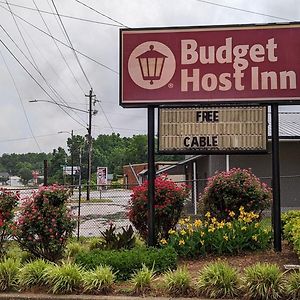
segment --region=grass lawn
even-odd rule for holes
[[[113,201],[112,199],[106,198],[90,198],[89,202],[88,200],[87,202],[86,198],[81,198],[81,203],[112,203]],[[79,200],[77,199],[72,199],[71,198],[70,203],[78,203]]]

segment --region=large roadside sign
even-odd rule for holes
[[[176,108],[172,107],[168,108],[159,108],[159,131],[158,150],[160,153],[185,154],[192,154],[207,153],[211,154],[230,153],[258,153],[267,152],[267,110],[266,106],[212,107],[199,107],[194,107]]]
[[[206,104],[229,103],[287,103],[291,101],[299,101],[300,97],[300,36],[300,24],[296,23],[286,24],[233,26],[153,29],[122,29],[120,36],[120,105],[126,107],[145,107],[149,105],[202,103]]]

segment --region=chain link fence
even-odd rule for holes
[[[108,185],[91,186],[90,191],[90,200],[86,201],[87,197],[86,186],[82,186],[80,190],[78,186],[72,187],[73,193],[68,204],[77,220],[79,220],[75,235],[88,237],[89,236],[99,236],[101,231],[107,228],[112,221],[118,230],[131,224],[127,215],[128,203],[132,193],[133,186],[123,188],[122,186]],[[282,211],[293,209],[300,209],[300,175],[295,175],[291,176],[281,176],[281,201]],[[194,181],[183,181],[177,183],[186,183],[190,191],[189,196],[186,200],[183,213],[186,215],[199,215],[198,207],[200,195],[207,183],[207,178]],[[21,200],[31,196],[36,189],[32,188],[14,188],[13,191],[18,191]],[[271,186],[272,181],[272,177],[262,177],[261,180]]]

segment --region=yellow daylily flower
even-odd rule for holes
[[[230,211],[229,214],[230,217],[234,217],[235,215],[236,214],[232,211]]]
[[[166,239],[162,239],[161,238],[160,243],[163,245],[167,244],[167,240]]]
[[[178,242],[179,246],[186,244],[185,243],[185,241],[181,239],[180,241],[179,239],[179,244]]]
[[[200,227],[202,225],[202,221],[198,219],[197,218],[194,222],[194,226],[196,227]]]

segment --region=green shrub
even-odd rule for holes
[[[23,250],[19,247],[19,246],[16,241],[10,241],[8,247],[7,246],[7,251],[5,257],[7,258],[11,258],[15,260],[19,260],[22,263],[28,262],[32,260],[35,257],[28,252]]]
[[[254,265],[246,268],[245,268],[244,272],[243,281],[243,285],[245,292],[246,296],[250,299],[257,300],[271,299],[273,300],[280,299],[284,293],[284,287],[283,274],[277,265],[265,263],[258,263]]]
[[[18,195],[6,190],[1,189],[3,190],[0,190],[0,256],[4,256],[6,252],[6,245],[14,229],[13,223],[14,213],[14,209],[16,208],[18,201]]]
[[[252,212],[246,212],[242,206],[237,216],[233,211],[229,211],[226,220],[219,221],[208,212],[203,220],[197,219],[192,222],[189,218],[181,219],[175,230],[169,230],[169,240],[164,239],[160,240],[161,246],[172,246],[176,251],[180,257],[189,257],[194,258],[203,255],[212,253],[217,254],[232,254],[252,250],[265,249],[270,246],[271,236],[271,232],[270,228],[262,225],[258,220],[259,215]]]
[[[178,221],[183,208],[184,202],[188,197],[188,188],[184,185],[179,185],[168,179],[164,176],[160,176],[155,179],[155,231],[160,238],[164,238],[168,237],[168,231],[173,228],[174,228]],[[142,238],[147,239],[148,233],[148,182],[146,181],[140,186],[134,188],[129,203],[129,209],[128,213],[129,219],[137,230]]]
[[[293,272],[287,279],[287,281],[285,287],[286,294],[290,300],[296,300],[300,299],[300,273],[299,271],[297,272]]]
[[[75,262],[87,269],[94,269],[98,266],[103,265],[111,266],[113,272],[117,272],[116,276],[118,280],[126,280],[130,278],[133,273],[141,268],[144,263],[150,269],[154,264],[154,271],[161,273],[167,270],[176,268],[177,258],[177,254],[173,248],[169,247],[169,248],[160,249],[154,248],[136,248],[129,250],[115,251],[99,250],[85,251],[78,254],[75,259]]]
[[[298,255],[299,257],[300,253],[300,216],[299,218],[296,214],[295,217],[293,217],[289,218],[287,222],[285,224],[283,229],[284,233],[284,237],[287,239],[290,244],[292,244],[295,251]]]
[[[88,293],[97,292],[106,293],[110,291],[115,280],[115,275],[112,270],[111,267],[107,266],[99,266],[94,270],[87,271],[83,273],[83,287],[85,292],[90,292]]]
[[[79,242],[69,242],[66,246],[65,251],[65,255],[67,258],[68,259],[74,258],[80,252],[88,249],[88,246]]]
[[[20,270],[18,275],[20,288],[27,289],[37,286],[44,286],[46,283],[44,274],[46,270],[49,265],[45,260],[39,259],[34,261],[33,261],[24,265]]]
[[[281,214],[282,228],[286,225],[286,223],[290,222],[291,220],[296,218],[300,218],[300,210],[290,210],[288,211],[287,211]]]
[[[83,274],[82,268],[75,264],[72,264],[68,262],[61,265],[56,265],[50,266],[46,269],[45,274],[45,282],[49,287],[49,291],[55,294],[60,293],[62,294],[76,292],[80,288],[82,281],[82,272]]]
[[[8,259],[4,259],[0,264],[0,291],[7,291],[12,290],[16,288],[18,284],[18,274],[20,267],[20,261],[9,258]]]
[[[93,237],[89,239],[88,239],[87,243],[88,247],[90,250],[99,249],[99,244],[100,244],[104,241],[99,237]]]
[[[170,270],[165,273],[164,280],[165,285],[169,293],[175,296],[185,295],[188,291],[190,289],[191,283],[191,278],[189,273],[186,267],[181,267],[174,271]]]
[[[70,193],[63,188],[58,186],[45,186],[40,188],[38,192],[34,194],[23,203],[20,210],[20,215],[16,222],[16,226],[15,237],[21,248],[29,252],[37,258],[42,258],[54,262],[62,258],[64,253],[64,249],[68,239],[72,234],[76,223],[66,205],[66,202]]]
[[[146,291],[151,289],[151,284],[153,280],[155,274],[154,269],[154,265],[151,269],[147,267],[147,266],[143,264],[141,269],[137,271],[132,275],[131,282],[133,284],[134,288],[133,288],[136,293],[143,293]]]
[[[200,208],[203,213],[210,212],[211,214],[219,219],[225,219],[227,212],[230,210],[237,214],[241,206],[243,206],[247,212],[252,211],[259,214],[265,209],[269,207],[272,199],[271,189],[266,184],[262,182],[249,170],[234,168],[227,172],[221,172],[208,179],[208,182],[201,197],[200,203],[203,203],[203,207]]]
[[[197,288],[200,293],[211,298],[232,298],[236,297],[239,293],[239,282],[238,275],[237,271],[226,263],[227,262],[220,261],[209,264],[200,271],[199,276],[197,280]]]

